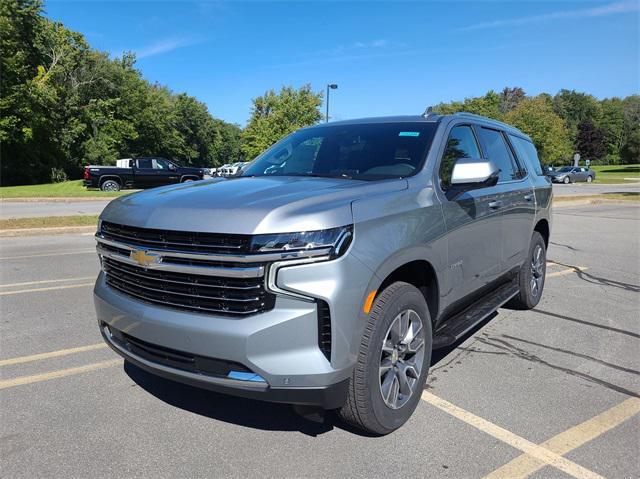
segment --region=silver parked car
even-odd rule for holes
[[[126,360],[150,372],[173,380],[237,396],[338,410],[344,421],[375,434],[387,434],[405,423],[419,403],[434,349],[451,345],[503,304],[522,309],[534,308],[542,295],[551,222],[552,185],[543,173],[531,139],[513,127],[468,113],[447,116],[397,117],[331,123],[298,130],[268,149],[237,177],[159,188],[116,199],[102,212],[96,237],[102,266],[94,291],[99,328],[107,343]]]
[[[567,184],[577,182],[592,182],[595,178],[595,171],[585,167],[573,167],[567,166],[546,173],[552,180],[554,182]]]

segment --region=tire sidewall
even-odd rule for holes
[[[120,185],[114,180],[106,180],[102,183],[101,187],[101,190],[104,191],[119,191],[120,189]],[[106,189],[105,186],[109,183],[115,183],[117,186],[117,188],[113,189]]]
[[[535,232],[533,236],[526,261],[523,270],[524,276],[522,279],[520,287],[525,288],[526,294],[526,302],[528,307],[531,308],[535,307],[539,302],[542,296],[542,295],[546,281],[546,249],[544,240],[539,233]],[[532,294],[530,285],[531,271],[531,262],[534,251],[537,245],[541,246],[544,255],[542,268],[543,268],[542,282],[539,288],[538,294],[535,298]]]
[[[395,430],[404,424],[412,414],[421,398],[422,389],[426,380],[431,359],[432,343],[432,331],[431,320],[427,306],[423,296],[417,288],[407,284],[397,291],[390,301],[385,304],[382,310],[382,314],[377,318],[378,323],[370,340],[366,362],[367,377],[369,400],[374,417],[381,427],[388,432]],[[425,335],[425,353],[420,376],[417,382],[415,391],[407,403],[400,409],[391,409],[385,403],[380,392],[379,375],[379,369],[382,343],[392,322],[399,313],[407,309],[413,309],[420,317]]]

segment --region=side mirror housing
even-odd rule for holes
[[[461,158],[455,163],[451,177],[451,186],[458,190],[468,190],[493,186],[498,183],[499,173],[499,169],[495,167],[491,161],[487,159],[465,158]]]

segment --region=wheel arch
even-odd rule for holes
[[[186,174],[188,175],[182,175],[180,181],[181,183],[186,181],[187,180],[192,180],[196,181],[200,178],[196,175]]]
[[[122,178],[117,175],[101,175],[98,183],[100,187],[102,185],[104,181],[109,180],[113,180],[117,181],[122,187],[124,184]]]
[[[541,218],[534,227],[534,231],[540,233],[543,238],[545,243],[545,247],[548,248],[549,244],[550,232],[550,226],[548,220],[545,218]]]
[[[380,294],[384,289],[394,282],[401,281],[408,283],[419,289],[427,303],[432,322],[435,322],[438,316],[439,308],[439,285],[436,271],[432,264],[428,261],[423,259],[419,259],[410,261],[398,266],[392,271],[385,276],[377,290],[376,296]]]

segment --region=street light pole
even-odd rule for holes
[[[337,89],[339,85],[335,84],[327,84],[326,106],[326,108],[325,122],[329,122],[329,102],[330,90],[333,89]]]

